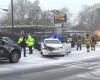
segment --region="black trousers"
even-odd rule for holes
[[[81,49],[81,44],[77,44],[77,51],[79,47],[80,51]]]
[[[32,46],[29,46],[29,54],[32,54],[33,52]]]
[[[90,45],[88,43],[86,46],[87,49],[90,49]]]
[[[86,45],[87,51],[87,52],[91,51],[89,50],[90,48],[90,44],[88,44]]]
[[[24,51],[24,57],[26,57],[26,47],[21,47],[21,52],[23,48]]]

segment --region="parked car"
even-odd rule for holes
[[[1,37],[0,40],[0,60],[8,60],[9,58],[9,62],[13,63],[17,63],[21,57],[21,50],[18,44],[13,41],[13,40],[8,37]]]
[[[65,49],[63,43],[58,39],[50,38],[46,38],[46,40],[45,38],[41,44],[41,53],[44,57],[45,54],[45,56],[50,55],[60,55],[64,56],[65,54]]]

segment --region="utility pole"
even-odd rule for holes
[[[13,34],[14,24],[14,19],[13,15],[14,17],[13,8],[13,0],[11,0],[11,10],[12,22],[12,32]]]

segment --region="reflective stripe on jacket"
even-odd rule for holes
[[[67,38],[67,43],[71,43],[72,39],[73,38]]]
[[[21,36],[18,40],[18,44],[20,44],[23,40],[23,38]]]
[[[77,39],[77,44],[82,44],[82,39],[80,38]]]
[[[91,44],[91,38],[86,38],[85,41],[86,44]]]
[[[22,47],[26,47],[26,38],[24,37],[20,37],[18,40],[18,44]]]

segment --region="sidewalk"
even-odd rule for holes
[[[14,64],[4,63],[0,64],[0,74],[3,74],[1,72],[5,73],[9,73],[10,72],[24,70],[32,68],[37,68],[45,66],[55,65],[60,64],[65,62],[68,63],[66,62],[70,63],[68,62],[73,62],[77,61],[90,59],[95,58],[96,58],[100,57],[100,47],[99,45],[96,49],[96,51],[91,51],[88,53],[86,52],[86,48],[84,47],[83,46],[82,51],[76,51],[76,50],[74,47],[73,49],[71,53],[72,54],[66,55],[63,57],[50,57],[52,58],[46,57],[42,57],[40,53],[36,50],[34,50],[34,54],[29,55],[27,51],[27,57],[23,57],[23,54],[22,57],[18,63]]]

